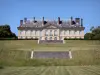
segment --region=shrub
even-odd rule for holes
[[[1,66],[0,65],[0,69],[3,69],[5,67]]]
[[[81,38],[64,38],[64,40],[84,40]]]

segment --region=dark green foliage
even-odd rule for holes
[[[92,33],[86,33],[84,37],[84,39],[89,40],[93,39],[94,34]]]
[[[16,33],[12,33],[9,25],[1,25],[0,28],[0,39],[9,38],[17,38],[15,34]]]
[[[90,29],[91,32],[94,28],[94,27],[93,25]]]
[[[25,39],[16,39],[19,40],[38,40],[38,38],[29,38],[31,39],[27,38]]]
[[[91,33],[86,33],[84,37],[85,40],[100,40],[100,27],[99,26],[95,28],[93,27],[89,30],[91,30]]]
[[[1,66],[0,65],[0,69],[3,69],[5,67]]]
[[[81,38],[64,38],[64,40],[84,40]]]

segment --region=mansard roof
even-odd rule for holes
[[[66,21],[61,20],[59,25],[57,20],[56,22],[55,20],[53,21],[44,21],[44,23],[43,25],[43,21],[32,21],[28,20],[26,21],[28,22],[24,23],[18,27],[16,28],[21,29],[28,29],[26,28],[30,29],[28,28],[35,29],[42,29],[47,27],[51,25],[57,27],[57,28],[70,29],[74,29],[72,28],[77,29],[75,28],[81,29],[85,29],[85,27],[81,26],[81,25],[76,23],[73,19],[72,24],[71,26],[71,21],[70,20]]]

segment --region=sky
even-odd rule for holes
[[[93,26],[100,26],[100,0],[0,0],[0,25],[9,24],[11,28],[11,31],[15,33],[16,33],[17,36],[18,32],[17,27],[19,26],[20,22],[21,19],[25,19],[23,18],[26,17],[30,19],[31,18],[36,17],[36,19],[40,19],[42,20],[43,15],[45,19],[53,19],[57,20],[57,17],[60,17],[62,21],[63,19],[65,20],[69,19],[72,15],[73,18],[78,18],[76,17],[83,18],[83,24],[85,28],[85,33],[90,31],[90,28]]]

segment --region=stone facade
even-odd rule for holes
[[[33,21],[26,20],[28,19],[26,17],[24,22],[23,24],[23,20],[20,20],[20,26],[16,28],[18,28],[18,38],[21,39],[33,39],[38,38],[40,40],[63,40],[65,38],[80,38],[84,39],[84,32],[85,26],[84,28],[82,22],[80,26],[80,18],[73,20],[72,16],[71,19],[72,20],[66,21],[61,21],[59,16],[58,18],[58,21],[44,21],[44,16],[42,21],[37,21],[36,22],[35,17]],[[79,23],[76,23],[77,22]]]

